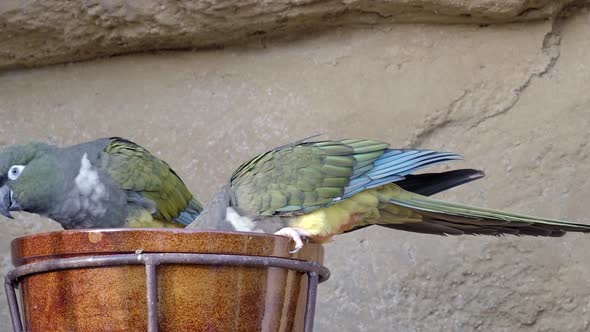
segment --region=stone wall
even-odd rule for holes
[[[234,168],[252,155],[271,147],[323,132],[327,138],[363,137],[391,142],[394,147],[416,147],[455,151],[464,155],[466,160],[450,166],[482,168],[488,175],[483,179],[445,193],[441,198],[555,218],[590,223],[589,141],[590,137],[590,38],[590,12],[577,7],[573,15],[564,18],[505,24],[414,24],[338,27],[298,36],[257,39],[222,49],[152,52],[26,70],[12,69],[0,73],[0,146],[30,140],[42,140],[64,145],[115,135],[131,138],[171,164],[203,202],[207,200]],[[590,237],[570,234],[562,238],[474,237],[437,237],[371,227],[341,236],[327,246],[326,263],[333,272],[331,280],[321,285],[316,324],[318,331],[582,331],[590,329],[590,285],[585,281],[590,273]],[[20,213],[15,220],[0,219],[0,273],[9,270],[9,240],[20,235],[60,228],[55,222]],[[0,296],[0,332],[11,331],[3,292]],[[35,65],[67,58],[35,55],[28,62],[1,60],[5,63]],[[504,1],[542,5],[551,1]]]
[[[94,58],[100,56],[159,49],[211,48],[286,34],[320,30],[342,25],[410,22],[471,23],[497,23],[535,20],[554,16],[565,7],[571,7],[586,2],[578,0],[351,0],[345,1],[323,0],[180,0],[149,0],[138,2],[119,0],[91,0],[75,2],[63,0],[37,0],[33,1],[4,1],[0,3],[0,67],[31,66]]]

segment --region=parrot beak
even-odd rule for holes
[[[11,189],[5,185],[0,188],[0,214],[8,218],[13,219],[12,214],[11,216],[10,211],[17,211],[21,210],[21,206],[14,200],[13,193]]]

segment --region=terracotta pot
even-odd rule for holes
[[[307,275],[301,272],[275,267],[178,264],[159,264],[155,273],[156,287],[152,292],[157,298],[157,331],[302,331],[307,297]],[[146,295],[146,267],[142,264],[98,267],[83,267],[26,275],[19,279],[25,331],[148,331],[148,313]],[[274,257],[323,263],[323,246],[309,243],[296,255],[290,255],[288,251],[292,243],[285,237],[247,233],[213,232],[159,229],[121,229],[116,230],[73,230],[32,235],[16,239],[12,243],[12,260],[16,267],[32,266],[36,263],[55,259],[101,255],[106,258],[113,254],[145,256],[157,256],[150,253],[221,254]]]

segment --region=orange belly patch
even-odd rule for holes
[[[356,225],[361,218],[357,215],[358,214],[354,212],[350,214],[349,217],[348,221],[340,226],[340,227],[336,233],[337,234],[348,231],[356,226]]]

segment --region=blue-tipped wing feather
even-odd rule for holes
[[[277,215],[291,215],[305,213],[334,204],[365,190],[404,180],[407,175],[422,168],[449,161],[463,159],[458,154],[414,149],[390,149],[388,144],[376,140],[343,140],[311,142],[301,141],[260,154],[240,166],[232,175],[230,188],[232,205],[237,206],[246,214]],[[434,190],[442,190],[443,186],[433,186]],[[456,185],[451,182],[451,187]]]
[[[172,220],[183,225],[188,225],[192,223],[199,215],[202,212],[203,208],[199,202],[194,199],[191,199],[185,210],[181,212],[177,217]]]
[[[438,152],[430,150],[394,149],[388,149],[368,165],[364,166],[365,172],[357,175],[351,179],[349,185],[344,188],[344,194],[342,198],[347,198],[364,190],[381,186],[393,182],[403,180],[405,176],[418,170],[425,167],[454,160],[462,160],[461,156],[453,153],[443,152]]]

